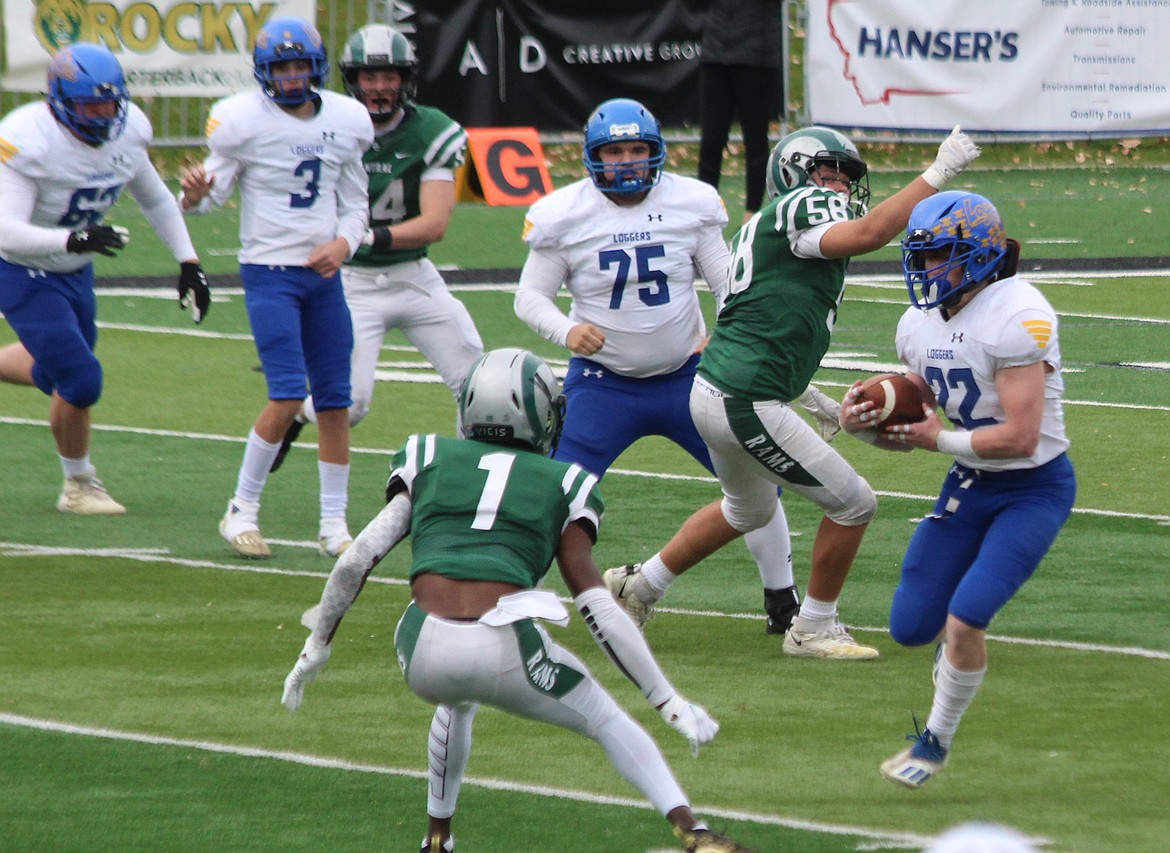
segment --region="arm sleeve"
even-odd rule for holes
[[[514,303],[515,314],[540,336],[560,346],[565,346],[568,332],[575,325],[557,306],[554,299],[568,273],[568,269],[560,259],[530,250],[521,274]]]
[[[420,177],[420,183],[424,183],[430,181],[440,181],[453,183],[455,180],[455,174],[452,169],[441,167],[428,167]]]
[[[161,240],[167,245],[176,261],[181,262],[196,259],[197,255],[178,204],[148,158],[144,156],[143,165],[128,184],[128,189],[140,206],[144,215]]]
[[[712,228],[703,231],[696,253],[695,262],[715,298],[717,311],[721,309],[728,292],[728,275],[730,260],[730,253],[720,230]]]
[[[359,247],[368,225],[369,215],[368,177],[360,156],[344,163],[339,178],[337,191],[338,205],[338,223],[337,234],[346,240],[350,248],[349,257],[352,257]]]
[[[629,617],[617,604],[608,590],[602,587],[590,587],[573,599],[575,605],[584,618],[597,644],[641,691],[651,706],[657,708],[673,696],[676,692],[658,665],[642,635]]]
[[[34,180],[8,167],[0,167],[0,222],[4,223],[0,230],[0,251],[28,255],[49,255],[63,253],[70,233],[69,229],[40,227],[30,223],[37,199],[37,186]]]
[[[408,494],[402,492],[397,494],[363,530],[336,563],[325,585],[318,608],[317,620],[310,636],[315,643],[326,645],[330,643],[342,618],[359,595],[370,572],[409,532],[411,517],[411,501]]]

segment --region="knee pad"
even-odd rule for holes
[[[355,426],[368,416],[371,406],[371,400],[355,398],[353,403],[348,410],[348,416],[350,425]]]
[[[721,503],[721,511],[724,518],[731,527],[743,533],[747,533],[763,527],[770,521],[777,510],[777,503],[775,499],[759,502],[733,501],[725,496]]]
[[[89,408],[96,404],[101,396],[103,385],[103,370],[96,358],[91,358],[70,370],[56,385],[54,390],[67,402],[79,408]]]
[[[856,476],[854,493],[847,497],[842,506],[835,510],[826,512],[826,516],[835,522],[844,526],[856,526],[868,523],[876,513],[877,501],[875,493],[864,478]]]

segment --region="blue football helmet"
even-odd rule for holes
[[[324,87],[329,68],[326,52],[321,35],[308,21],[292,17],[273,18],[263,26],[257,36],[253,53],[254,76],[267,97],[281,106],[299,106],[314,97],[316,91]],[[307,60],[311,67],[305,78],[305,86],[299,93],[285,94],[275,74],[275,65],[292,60]],[[282,77],[282,81],[296,78]]]
[[[631,99],[619,98],[606,101],[597,107],[586,123],[583,159],[595,185],[601,191],[624,197],[630,197],[650,189],[659,181],[666,158],[665,145],[657,119],[640,103]],[[608,142],[645,141],[649,143],[651,151],[649,159],[608,165],[601,161],[597,151]],[[645,178],[639,173],[648,170]]]
[[[47,101],[55,118],[85,143],[96,146],[118,138],[125,129],[130,100],[122,68],[113,53],[103,46],[89,43],[77,43],[62,49],[53,57],[48,70],[47,82],[48,86]],[[80,108],[84,105],[114,103],[116,107],[113,117],[92,117]]]
[[[904,276],[912,303],[924,310],[939,306],[952,307],[963,291],[973,285],[997,280],[1008,265],[1010,249],[1000,214],[988,199],[975,193],[960,191],[948,191],[938,193],[918,203],[910,215],[902,248]],[[947,258],[928,268],[925,257],[927,252],[946,252]],[[952,284],[948,275],[957,268],[963,272],[960,281]]]

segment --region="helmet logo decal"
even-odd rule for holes
[[[629,123],[625,124],[611,124],[609,127],[610,136],[615,138],[624,137],[639,137],[641,134],[641,127],[636,123]]]
[[[71,50],[61,50],[53,58],[48,72],[50,79],[60,78],[74,83],[78,77],[79,69]]]

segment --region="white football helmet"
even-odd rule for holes
[[[853,202],[864,207],[869,199],[867,168],[856,147],[848,138],[833,129],[821,126],[813,126],[789,133],[779,141],[770,154],[766,175],[767,192],[770,198],[775,199],[780,195],[807,185],[814,185],[810,175],[817,166],[828,166],[850,178],[850,197]]]
[[[560,383],[547,364],[531,352],[516,347],[488,351],[474,363],[463,383],[459,403],[461,425],[464,438],[508,445],[522,445],[544,455],[555,447],[561,431],[565,400],[560,391]]]
[[[339,64],[347,93],[367,106],[373,120],[380,123],[390,120],[400,107],[414,106],[417,91],[418,61],[414,48],[404,34],[384,24],[369,24],[353,33],[343,48]],[[380,100],[371,93],[362,89],[357,80],[359,71],[394,69],[401,75],[401,87],[393,99]]]

